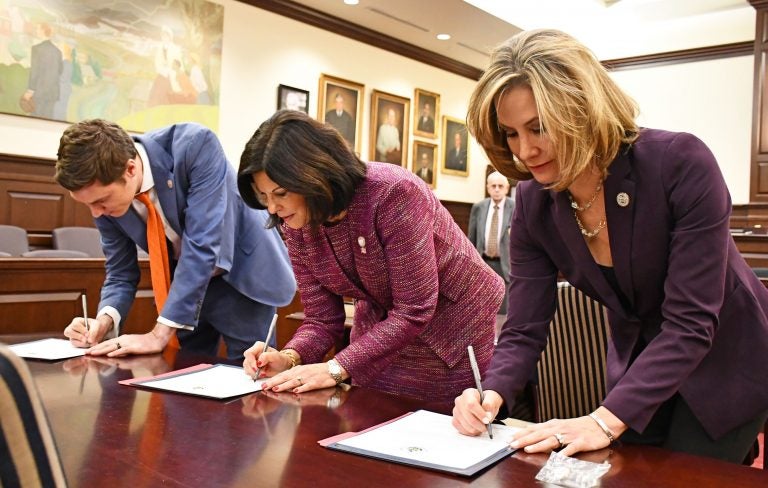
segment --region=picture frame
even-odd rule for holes
[[[277,110],[285,109],[298,110],[308,114],[309,104],[309,92],[310,91],[282,84],[279,83],[277,93]]]
[[[387,162],[407,168],[409,123],[410,119],[410,99],[373,89],[371,97],[371,120],[369,150],[370,156],[369,160]]]
[[[442,123],[442,138],[443,144],[441,172],[447,174],[467,177],[469,174],[469,150],[468,146],[469,138],[465,122],[460,119],[448,116],[443,116]]]
[[[437,178],[438,146],[432,143],[415,140],[413,147],[412,172],[424,181],[432,189],[436,189]]]
[[[325,74],[321,74],[319,82],[318,120],[334,126],[348,143],[355,153],[360,154],[363,112],[363,101],[364,85],[356,82]]]
[[[440,105],[440,95],[436,93],[418,88],[414,89],[414,104],[413,131],[414,135],[434,139],[438,138],[438,128]]]

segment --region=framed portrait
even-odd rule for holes
[[[463,176],[469,176],[468,134],[465,122],[459,119],[447,116],[443,116],[442,131],[443,148],[442,157],[442,173]]]
[[[436,187],[437,166],[438,154],[438,148],[436,144],[420,141],[414,141],[412,167],[412,171],[433,189]]]
[[[435,139],[438,134],[438,127],[440,103],[440,95],[432,92],[416,88],[414,94],[414,122],[413,120],[414,135]]]
[[[281,84],[278,86],[277,97],[277,109],[279,110],[283,109],[296,110],[308,113],[309,97],[309,91]]]
[[[330,124],[338,130],[356,154],[360,153],[363,110],[363,99],[364,85],[325,74],[321,74],[319,86],[318,120]]]
[[[407,167],[408,143],[410,108],[410,100],[406,98],[373,89],[371,101],[372,105],[371,116],[370,161],[376,161],[387,162]]]

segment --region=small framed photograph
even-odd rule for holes
[[[278,86],[277,99],[277,109],[279,110],[283,109],[296,110],[308,113],[309,101],[309,91],[281,84]]]
[[[318,120],[328,123],[337,129],[355,153],[360,154],[363,108],[363,99],[364,85],[321,73],[319,84]]]
[[[442,138],[443,142],[442,169],[442,173],[468,177],[469,173],[468,144],[468,134],[465,122],[459,119],[447,116],[443,116],[443,121]]]
[[[371,101],[372,105],[371,118],[370,161],[376,161],[387,162],[407,167],[408,143],[410,108],[410,100],[406,98],[373,89]]]
[[[436,121],[439,121],[440,95],[432,92],[416,88],[414,94],[414,120],[413,125],[414,131],[414,135],[435,139],[438,134]]]
[[[412,166],[412,171],[433,189],[436,187],[436,182],[437,168],[436,164],[438,159],[438,148],[436,144],[429,143],[421,141],[414,141],[413,157]]]

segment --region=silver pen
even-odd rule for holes
[[[84,292],[81,298],[82,298],[83,315],[84,321],[85,322],[86,332],[90,330],[88,321],[87,302],[87,298],[85,293]]]
[[[481,383],[481,378],[479,370],[473,348],[470,344],[467,348],[472,370],[476,384],[476,387],[480,395],[480,403],[482,404],[484,398],[484,394]],[[493,434],[492,425],[493,424],[489,423],[486,425],[488,433],[490,439],[493,439]]]
[[[269,343],[271,339],[275,329],[278,316],[279,315],[275,314],[272,320],[265,340],[264,347],[260,355],[267,351],[269,346]],[[259,366],[256,371],[256,375],[253,379],[254,382],[258,380],[260,373],[261,368]]]

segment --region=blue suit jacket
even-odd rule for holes
[[[179,124],[134,137],[147,150],[158,199],[169,224],[181,238],[181,251],[173,276],[168,298],[160,315],[179,324],[196,326],[209,281],[216,267],[224,269],[223,279],[244,295],[264,304],[278,306],[288,304],[294,296],[296,285],[284,243],[275,229],[265,230],[266,211],[257,211],[246,206],[238,194],[234,168],[229,164],[215,134],[202,126],[191,124]],[[147,250],[146,225],[132,208],[124,215],[117,218],[103,216],[96,219],[106,257],[106,279],[102,289],[100,308],[107,305],[114,307],[125,317],[133,301],[140,275],[136,250],[136,244]]]
[[[630,303],[625,309],[593,259],[577,227],[566,193],[548,191],[533,180],[518,185],[516,210],[511,228],[511,274],[508,315],[484,385],[502,394],[509,406],[530,375],[547,340],[548,327],[555,310],[557,270],[561,271],[568,281],[607,307],[611,334],[607,358],[608,393],[603,404],[633,429],[642,432],[661,403],[679,392],[714,439],[768,409],[768,293],[739,253],[729,232],[730,197],[714,156],[700,140],[688,134],[643,129],[636,143],[612,162],[604,187],[606,212],[614,270],[621,290]],[[616,198],[621,192],[629,196],[629,204],[622,207]],[[634,348],[643,351],[633,360]]]

